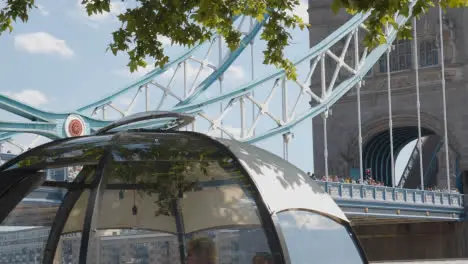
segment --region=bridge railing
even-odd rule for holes
[[[456,207],[463,207],[463,194],[443,192],[412,189],[395,188],[382,186],[377,186],[357,184],[344,183],[320,181],[316,181],[323,189],[335,199],[350,200],[375,201],[383,202],[398,203],[411,204],[429,206]]]

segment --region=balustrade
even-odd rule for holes
[[[377,186],[357,184],[344,183],[320,181],[316,181],[321,187],[335,199],[350,200],[375,201],[421,205],[427,205],[449,207],[463,207],[463,194],[443,192],[412,189],[395,188],[382,186]]]

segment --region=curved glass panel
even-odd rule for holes
[[[81,254],[86,254],[87,263],[152,263],[181,264],[207,263],[218,264],[251,263],[273,258],[278,252],[272,252],[269,246],[279,241],[268,241],[274,231],[264,228],[253,194],[254,187],[232,158],[209,139],[190,134],[176,133],[133,133],[122,132],[108,137],[102,136],[102,143],[96,137],[78,142],[58,143],[26,157],[16,164],[47,170],[46,177],[48,181],[39,189],[44,193],[53,186],[64,186],[69,189],[66,196],[48,195],[46,201],[56,201],[56,213],[50,216],[49,221],[59,223],[48,231],[50,238],[45,237],[41,249],[49,241],[47,252],[36,259],[41,262],[43,256],[53,258],[55,263],[78,263]],[[97,168],[102,164],[104,151],[110,151],[110,155],[102,170]],[[33,199],[39,199],[42,192],[36,192]],[[83,244],[87,252],[79,252]],[[96,198],[92,197],[95,187],[97,191]],[[102,183],[96,185],[98,178]],[[89,240],[85,239],[89,231]],[[8,170],[10,174],[16,171]]]
[[[292,264],[308,264],[312,263],[329,264],[341,263],[354,264],[360,264],[364,263],[351,234],[346,227],[331,219],[318,214],[307,211],[286,211],[278,214],[279,224],[282,229]]]
[[[190,264],[211,259],[213,264],[230,263],[251,263],[254,257],[260,253],[272,256],[265,231],[261,223],[256,203],[252,197],[250,185],[246,175],[242,174],[232,159],[209,140],[186,134],[159,134],[156,139],[145,134],[132,134],[118,139],[119,144],[113,146],[112,159],[105,169],[103,181],[106,185],[99,195],[96,204],[92,230],[100,230],[89,239],[88,262],[98,259],[102,262],[115,261],[137,261],[141,263],[183,263]]]
[[[129,124],[119,126],[111,129],[106,132],[119,132],[126,131],[132,129],[139,129],[144,128],[150,126],[152,130],[161,129],[161,128],[167,130],[169,129],[167,128],[172,128],[180,123],[179,118],[175,117],[167,117],[163,118],[159,118],[156,120],[144,120],[133,122]]]
[[[97,136],[78,138],[57,143],[44,148],[38,147],[38,149],[32,151],[17,162],[5,168],[2,167],[3,170],[9,170],[20,167],[25,168],[29,167],[52,168],[56,168],[65,166],[71,166],[75,164],[81,165],[92,164],[96,164],[103,155],[105,147],[111,143],[112,135],[106,135],[104,136]]]

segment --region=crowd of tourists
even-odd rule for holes
[[[344,177],[335,175],[323,176],[321,178],[317,178],[313,173],[312,175],[309,175],[315,180],[325,181],[332,182],[348,183],[353,184],[360,184],[376,186],[384,186],[384,182],[377,181],[371,177],[366,178],[368,179],[363,179],[363,181],[360,180],[362,179],[357,179],[357,180],[350,177]]]
[[[375,186],[385,186],[384,182],[378,181],[376,180],[369,175],[361,181],[361,179],[354,179],[350,177],[346,177],[334,175],[329,175],[328,177],[324,176],[320,177],[316,177],[315,174],[308,173],[308,174],[313,180],[317,180],[331,182],[344,183],[357,184],[361,184]],[[428,191],[441,192],[447,192],[447,188],[440,188],[436,186],[437,187],[427,187],[424,189]],[[453,188],[451,188],[451,192],[454,193],[460,193],[458,189],[453,186]],[[416,189],[421,189],[419,185]]]

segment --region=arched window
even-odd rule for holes
[[[438,64],[438,49],[436,45],[436,41],[432,39],[433,40],[425,40],[420,42],[419,45],[419,62],[421,67],[426,67],[436,65]]]
[[[399,40],[395,42],[395,49],[390,54],[390,71],[399,71],[411,69],[413,67],[412,62],[413,64],[412,43],[410,40]],[[428,40],[423,40],[419,42],[419,55],[418,53],[419,65],[421,67],[426,67],[436,65],[438,64],[438,50],[435,39],[430,39]],[[379,61],[379,71],[383,73],[387,71],[386,55],[384,54]]]
[[[398,71],[407,70],[412,68],[412,46],[410,40],[397,40],[394,44],[395,48],[390,54],[390,71]],[[387,57],[385,53],[379,60],[379,71],[383,73],[387,71],[387,63],[386,59]]]
[[[318,263],[325,264],[345,263],[350,264],[360,264],[364,263],[363,259],[357,246],[353,240],[352,236],[347,227],[327,217],[308,211],[302,211],[285,211],[278,214],[279,224],[283,233],[291,263],[298,264]]]

